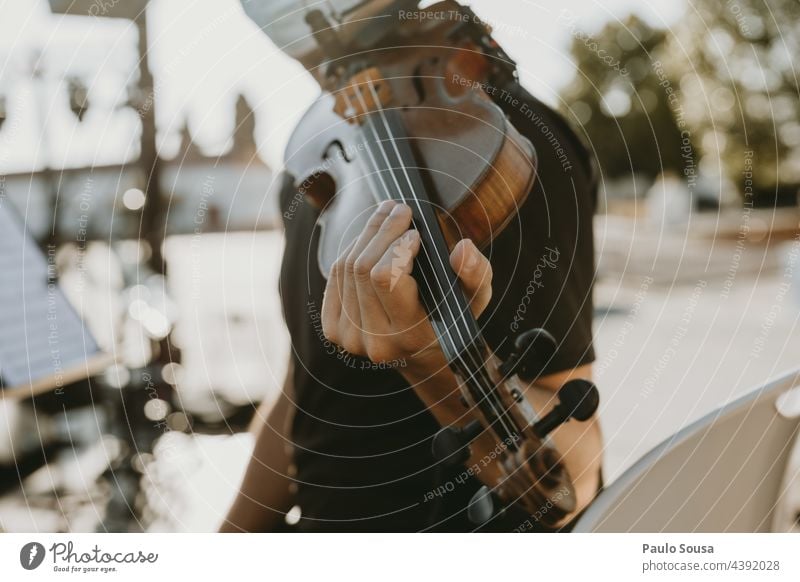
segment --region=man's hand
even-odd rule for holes
[[[411,229],[411,211],[408,206],[385,201],[380,205],[356,240],[334,264],[327,283],[322,312],[323,331],[328,339],[354,354],[368,356],[374,363],[406,358],[407,366],[400,371],[441,426],[456,425],[461,427],[474,416],[465,413],[455,375],[449,370],[418,294],[416,281],[410,275],[414,260],[420,248],[419,234]],[[598,424],[593,420],[586,423],[568,423],[556,429],[552,436],[575,483],[580,511],[593,498],[597,488],[602,449]],[[453,250],[449,259],[465,291],[476,317],[485,309],[491,297],[492,268],[489,262],[469,240],[461,240]],[[527,399],[542,416],[556,403],[555,393],[562,384],[573,377],[591,378],[591,367],[587,366],[538,378],[535,385],[525,386],[523,391]],[[487,432],[472,443],[472,464],[498,446]],[[499,467],[492,464],[482,470],[480,480],[493,486],[503,475]]]
[[[417,230],[410,230],[412,213],[408,206],[385,200],[377,208],[358,237],[334,263],[326,286],[322,312],[323,332],[327,338],[352,354],[364,356],[377,363],[406,358],[409,369],[417,378],[436,373],[447,365],[418,293],[417,283],[411,275],[414,259],[420,249],[420,238]],[[485,309],[491,297],[491,264],[469,239],[464,239],[457,244],[450,255],[450,262],[461,283],[476,317]]]

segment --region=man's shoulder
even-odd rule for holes
[[[595,196],[597,184],[597,169],[588,146],[576,130],[562,114],[533,95],[517,82],[504,95],[511,96],[500,100],[495,95],[495,101],[504,111],[519,132],[530,140],[536,149],[541,171],[546,171],[550,180],[562,175],[569,176],[583,183],[585,191]]]

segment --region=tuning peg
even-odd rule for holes
[[[579,421],[584,421],[590,418],[598,408],[599,402],[599,393],[595,384],[590,381],[582,379],[576,379],[568,382],[560,388],[557,394],[559,402],[552,410],[533,426],[534,430],[541,439],[559,426],[572,418]]]
[[[499,368],[500,373],[505,377],[509,377],[515,374],[524,379],[531,380],[538,377],[555,353],[557,345],[555,338],[543,328],[535,328],[518,335],[514,343],[514,350],[506,360]]]
[[[477,490],[470,500],[467,509],[467,516],[470,522],[475,525],[481,525],[487,522],[494,514],[494,502],[491,490],[485,485]]]
[[[483,428],[479,421],[474,420],[462,428],[451,426],[445,427],[439,430],[434,437],[432,443],[432,453],[435,459],[442,462],[447,465],[457,465],[465,462],[469,459],[470,453],[469,444],[482,432]]]

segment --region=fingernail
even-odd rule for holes
[[[479,252],[472,241],[470,239],[466,239],[464,252],[466,253],[465,264],[465,268],[470,269],[475,268],[477,265],[479,260],[478,253]]]
[[[398,216],[403,212],[406,207],[406,205],[402,204],[397,204],[392,210],[392,211],[389,216]]]
[[[395,203],[391,200],[383,200],[378,206],[376,210],[376,214],[388,214],[391,207]]]

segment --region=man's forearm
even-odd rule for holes
[[[225,520],[220,527],[220,532],[267,531],[275,529],[282,521],[286,513],[292,505],[293,497],[291,490],[292,480],[288,474],[292,456],[290,442],[287,438],[289,425],[293,412],[293,405],[290,398],[291,389],[289,381],[271,409],[258,412],[250,429],[256,434],[255,447],[238,494]],[[291,369],[288,374],[291,378]]]

